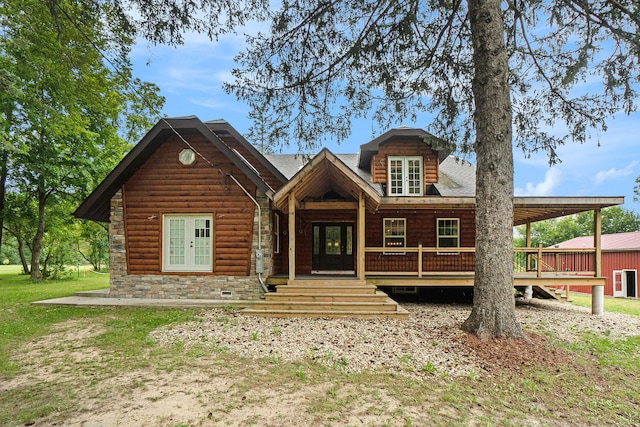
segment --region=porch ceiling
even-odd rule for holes
[[[514,225],[520,225],[539,221],[617,205],[624,203],[624,197],[514,197]],[[389,197],[382,198],[379,209],[467,209],[472,210],[476,209],[475,197],[441,197],[430,196],[417,198]]]
[[[520,225],[563,216],[619,205],[624,203],[624,197],[514,197],[514,225]]]
[[[378,206],[380,197],[373,188],[328,150],[324,149],[309,163],[302,168],[291,180],[274,195],[274,205],[284,212],[288,212],[288,195],[294,191],[297,204],[306,198],[319,199],[327,193],[333,191],[345,199],[352,201],[358,201],[361,193],[365,194],[365,201],[367,209],[373,211]]]

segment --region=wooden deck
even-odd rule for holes
[[[444,273],[423,273],[422,278],[415,275],[366,275],[365,283],[379,287],[409,286],[426,287],[474,287],[474,272],[446,272]],[[593,276],[568,273],[543,273],[539,276],[534,272],[528,273],[514,273],[514,287],[537,286],[557,287],[576,286],[604,286],[606,278]],[[324,281],[334,279],[357,281],[356,276],[306,275],[297,275],[295,280],[315,281]],[[267,284],[275,286],[287,285],[289,281],[288,275],[276,275],[268,277]]]
[[[380,276],[371,275],[360,281],[356,276],[334,275],[298,275],[292,281],[286,274],[268,277],[268,285],[276,287],[276,292],[265,294],[265,300],[254,303],[251,307],[244,310],[243,314],[268,317],[362,318],[377,318],[408,319],[408,312],[378,288],[417,287],[439,287],[443,288],[462,287],[474,287],[474,272],[454,272],[452,273],[431,273],[416,277],[406,275],[392,276],[388,275]],[[545,273],[540,276],[536,273],[516,273],[514,277],[514,288],[522,288],[532,286],[552,298],[561,299],[552,288],[561,287],[568,289],[572,286],[603,286],[606,278],[574,274]]]

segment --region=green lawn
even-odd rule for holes
[[[0,388],[0,425],[64,425],[66,420],[86,411],[87,401],[107,406],[116,399],[127,402],[132,393],[156,390],[161,394],[174,376],[188,378],[183,395],[190,395],[208,409],[204,416],[179,420],[168,418],[159,425],[221,425],[238,422],[227,415],[240,407],[256,416],[250,425],[262,425],[259,410],[270,407],[269,398],[295,406],[296,412],[307,425],[342,426],[347,418],[369,420],[354,424],[371,426],[452,425],[504,426],[543,425],[640,425],[640,416],[637,411],[640,386],[640,336],[619,340],[586,335],[577,343],[564,342],[561,337],[548,337],[544,347],[554,348],[557,367],[518,366],[512,371],[498,371],[492,376],[484,375],[452,378],[438,375],[420,381],[377,371],[350,375],[339,368],[331,369],[306,357],[293,364],[274,359],[249,360],[218,346],[194,345],[188,349],[181,345],[165,346],[149,339],[149,332],[163,325],[179,328],[181,323],[196,319],[197,310],[54,307],[32,306],[33,301],[70,295],[76,291],[98,289],[108,287],[108,276],[81,273],[68,280],[33,283],[14,266],[1,266],[0,271],[0,382],[24,379],[18,387]],[[638,301],[607,299],[604,308],[638,315]],[[35,362],[47,372],[65,374],[28,380]],[[69,323],[71,338],[61,342],[47,338]],[[94,328],[95,335],[75,342],[75,333]],[[573,294],[575,303],[590,306],[590,296]],[[130,403],[135,406],[153,405],[157,396]],[[218,312],[221,328],[234,318]],[[29,354],[43,341],[52,347]],[[223,386],[217,389],[211,385],[218,378]],[[110,381],[117,385],[109,389],[101,388]]]
[[[141,342],[145,340],[148,330],[171,322],[184,320],[191,317],[190,311],[181,310],[117,310],[109,308],[35,306],[30,304],[35,301],[70,296],[75,292],[109,288],[109,274],[90,273],[88,267],[71,269],[74,273],[70,279],[57,281],[46,281],[32,282],[27,275],[22,275],[20,266],[0,266],[0,378],[14,376],[18,370],[17,366],[9,360],[13,350],[22,344],[49,332],[54,324],[71,319],[99,318],[102,322],[107,314],[113,327],[110,333],[105,334],[104,341],[118,348],[139,348]]]
[[[604,300],[604,310],[607,312],[617,312],[636,316],[640,316],[640,299],[615,298],[606,296]],[[591,307],[592,300],[590,294],[586,294],[570,293],[570,299],[573,304],[584,307]]]

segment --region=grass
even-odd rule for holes
[[[43,307],[29,305],[33,301],[70,295],[76,291],[108,287],[107,275],[89,275],[64,281],[32,283],[15,268],[0,266],[0,383],[16,378],[25,380],[17,387],[0,388],[0,425],[60,424],[86,410],[78,403],[90,400],[106,406],[118,399],[133,399],[135,390],[161,390],[181,375],[197,379],[197,398],[206,409],[204,419],[195,414],[187,421],[168,417],[161,425],[205,425],[243,422],[236,418],[240,410],[252,415],[243,421],[245,425],[293,424],[284,413],[280,423],[271,418],[268,424],[260,416],[260,408],[272,408],[272,402],[286,402],[285,407],[293,407],[300,424],[333,426],[352,425],[389,426],[428,425],[440,426],[463,425],[509,426],[516,425],[639,425],[637,408],[640,385],[640,336],[619,340],[586,335],[578,343],[566,343],[557,338],[547,343],[566,353],[553,370],[523,367],[516,374],[512,372],[454,377],[439,375],[435,366],[426,361],[423,371],[429,374],[423,381],[383,371],[346,372],[347,360],[339,359],[332,368],[307,358],[290,364],[274,358],[247,360],[213,343],[197,342],[162,345],[150,339],[150,332],[163,325],[178,328],[185,322],[195,320],[194,310]],[[86,339],[56,342],[53,334],[71,320],[71,335],[76,328],[96,331]],[[605,310],[639,315],[639,301],[606,299]],[[220,327],[228,327],[238,321],[231,308],[217,313]],[[26,381],[31,371],[38,372],[38,368],[53,375],[36,381]],[[249,330],[240,338],[249,342],[270,339]],[[579,304],[590,306],[590,296],[574,294],[572,298]],[[164,395],[156,394],[144,398],[147,403],[160,402]],[[409,362],[410,355],[398,354],[400,362]],[[45,341],[49,347],[40,346],[38,355],[33,349]],[[215,388],[217,378],[224,386]],[[182,394],[193,393],[186,386]],[[282,334],[275,327],[272,335]]]
[[[71,320],[104,326],[105,331],[93,339],[94,345],[111,355],[109,363],[114,375],[149,363],[144,353],[153,345],[149,338],[149,332],[160,326],[193,319],[191,310],[130,309],[36,306],[30,304],[35,301],[70,296],[75,292],[108,288],[109,276],[105,274],[89,274],[83,271],[66,280],[31,282],[28,276],[21,274],[21,268],[14,266],[0,266],[0,381],[8,380],[25,371],[28,366],[21,362],[16,362],[13,357],[22,346],[48,334],[59,324]],[[58,388],[39,386],[13,391],[0,400],[0,425],[6,425],[11,421],[21,420],[25,422],[72,407],[76,392],[73,386],[68,384],[59,384]],[[17,412],[8,412],[8,407],[17,408]]]
[[[72,295],[76,291],[94,290],[108,287],[108,275],[91,274],[85,277],[59,281],[51,281],[31,282],[27,275],[20,274],[20,266],[0,266],[0,376],[8,377],[15,374],[15,366],[10,362],[9,357],[12,349],[47,332],[51,325],[73,318],[80,318],[88,316],[94,316],[104,311],[69,307],[36,307],[29,305],[35,301]]]
[[[640,299],[615,298],[606,296],[604,300],[604,310],[608,312],[616,312],[636,316],[640,316]],[[570,292],[570,299],[574,305],[591,308],[591,295],[589,294],[576,293]]]

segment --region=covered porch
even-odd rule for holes
[[[347,280],[356,280],[360,283],[377,287],[472,287],[474,283],[475,253],[474,240],[475,226],[470,238],[461,239],[459,246],[445,249],[407,239],[402,246],[391,248],[380,244],[380,220],[374,218],[381,212],[396,212],[398,216],[405,216],[420,222],[426,212],[449,213],[454,212],[467,223],[472,222],[475,214],[475,198],[431,196],[417,197],[384,197],[365,179],[327,150],[323,150],[274,195],[273,208],[285,214],[287,219],[286,260],[282,273],[268,278],[268,283],[277,287],[278,292],[287,292],[284,287],[295,287],[314,279],[314,273],[343,273],[328,280],[348,286]],[[602,312],[604,278],[601,273],[601,208],[623,203],[623,197],[597,197],[593,198],[567,197],[515,197],[514,202],[514,226],[527,225],[527,247],[514,249],[514,287],[594,286],[592,313],[597,314]],[[585,211],[594,211],[594,249],[567,249],[531,248],[530,223]],[[342,253],[348,253],[352,258],[337,271],[315,271],[311,259],[315,254],[310,248],[308,228],[303,229],[299,222],[307,224],[308,218],[323,219],[317,227],[313,226],[313,240],[325,224],[336,224],[334,232],[350,236],[341,240]],[[370,237],[372,232],[377,233],[375,238]]]

